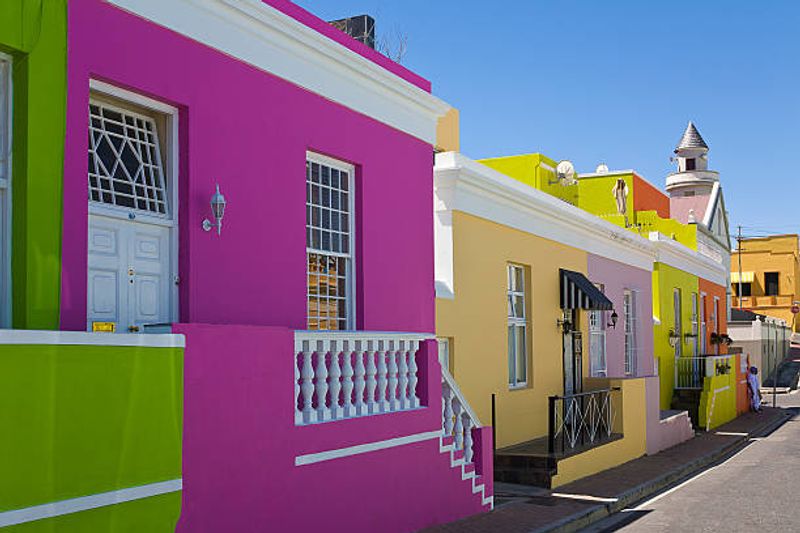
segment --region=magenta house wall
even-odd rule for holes
[[[451,467],[449,453],[440,452],[441,410],[441,372],[434,341],[426,341],[417,355],[420,379],[418,387],[423,407],[416,410],[302,426],[294,425],[293,332],[287,328],[177,324],[174,331],[186,334],[184,403],[183,500],[178,532],[346,531],[355,533],[412,531],[489,510],[481,501],[481,494],[473,494],[469,480],[462,480],[461,469]],[[294,459],[298,456],[433,432],[438,434],[420,441],[297,466]],[[490,427],[474,429],[476,470],[491,493],[492,451]]]
[[[352,163],[356,168],[357,205],[356,210],[356,323],[358,329],[419,332],[434,332],[432,176],[431,146],[427,143],[99,0],[68,2],[68,82],[64,182],[63,254],[61,328],[82,331],[86,324],[87,264],[87,112],[90,79],[102,80],[179,108],[179,320],[183,322],[265,325],[302,329],[306,327],[305,184],[304,180],[306,149]],[[269,1],[296,19],[316,27],[419,87],[429,89],[429,83],[330,28],[305,11],[284,0]],[[222,237],[203,232],[199,223],[209,215],[208,201],[218,181],[228,201]]]
[[[619,316],[617,328],[606,328],[606,348],[607,370],[609,377],[625,377],[624,366],[623,291],[627,289],[636,291],[638,328],[636,332],[637,348],[637,376],[649,376],[654,374],[653,341],[652,284],[652,272],[592,254],[588,254],[588,276],[592,282],[603,284],[606,296],[612,301]]]

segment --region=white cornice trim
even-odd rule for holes
[[[456,152],[447,152],[436,155],[435,178],[436,212],[440,218],[443,211],[460,211],[598,255],[650,271],[653,267],[653,245],[646,239],[539,190],[528,186]],[[437,268],[437,280],[448,281],[439,277],[440,264]],[[437,258],[441,254],[437,248]]]
[[[105,0],[127,11],[272,74],[431,144],[435,143],[437,119],[449,110],[450,106],[438,98],[260,0]]]
[[[0,512],[0,527],[10,526],[89,510],[174,492],[182,491],[182,479],[176,479],[156,483],[74,498],[10,511]]]
[[[437,297],[451,297],[455,293],[452,250],[452,211],[460,211],[629,265],[649,271],[653,271],[653,263],[658,261],[725,287],[728,268],[661,234],[655,232],[647,239],[541,191],[524,184],[455,152],[437,153],[435,167],[436,265]]]
[[[8,330],[0,329],[0,345],[90,345],[113,346],[160,347],[180,348],[185,347],[185,336],[181,334],[123,334],[96,332],[59,331],[31,330]]]
[[[729,265],[723,265],[701,254],[658,232],[651,232],[650,239],[655,245],[656,261],[670,266],[726,288]]]

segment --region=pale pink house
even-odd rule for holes
[[[68,70],[61,303],[61,329],[82,330],[114,326],[120,332],[172,329],[185,336],[182,531],[263,531],[268,530],[409,531],[487,510],[492,506],[491,434],[477,423],[462,399],[443,421],[442,399],[460,399],[458,389],[437,363],[434,330],[432,151],[437,121],[450,107],[431,94],[430,83],[286,0],[216,0],[75,0],[68,2]],[[217,188],[227,204],[221,222],[212,211],[212,199],[220,207]]]

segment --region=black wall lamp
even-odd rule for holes
[[[614,329],[615,329],[619,318],[617,312],[613,309],[612,312],[610,316],[610,321],[607,325],[607,327]]]

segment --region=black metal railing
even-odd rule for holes
[[[552,454],[569,452],[578,449],[587,449],[598,445],[609,440],[612,436],[616,413],[612,399],[612,394],[622,392],[620,387],[609,388],[562,396],[549,396],[549,407],[548,452]]]

